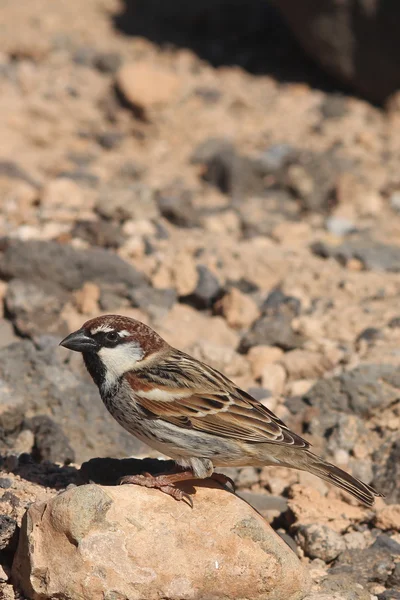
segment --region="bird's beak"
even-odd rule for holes
[[[91,337],[82,329],[72,333],[62,340],[59,345],[71,350],[79,352],[95,352],[98,348],[98,343]]]

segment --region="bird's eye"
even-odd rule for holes
[[[118,333],[115,331],[111,331],[106,334],[105,338],[107,342],[114,343],[119,339]]]

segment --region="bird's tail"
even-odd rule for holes
[[[336,466],[325,461],[307,450],[307,458],[306,462],[307,466],[303,469],[344,490],[355,497],[361,502],[369,506],[373,506],[375,497],[382,497],[382,494],[378,493],[374,488],[354,477]]]

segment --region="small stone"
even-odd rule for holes
[[[303,336],[293,331],[291,324],[292,318],[283,314],[270,315],[262,316],[254,322],[250,330],[243,336],[240,347],[242,352],[246,352],[254,346],[265,345],[263,344],[275,346],[286,351],[299,347],[303,344],[304,340]]]
[[[6,572],[3,566],[1,564],[0,566],[0,582],[2,582],[3,583],[8,581],[9,577],[9,576]],[[1,589],[0,591],[1,593]]]
[[[238,478],[235,482],[238,488],[248,488],[258,483],[259,481],[259,474],[255,467],[243,467],[239,472]]]
[[[26,429],[21,431],[18,435],[13,443],[13,451],[18,455],[28,453],[26,454],[31,454],[34,444],[34,435],[30,430]]]
[[[262,372],[261,381],[262,386],[267,389],[271,391],[272,396],[280,396],[283,392],[285,384],[286,378],[286,371],[281,365],[272,363],[265,366]]]
[[[18,339],[14,332],[14,329],[11,322],[5,319],[0,319],[0,348],[5,347],[17,341]]]
[[[400,504],[390,504],[392,505],[383,506],[376,509],[375,526],[383,530],[391,530],[400,531]]]
[[[265,346],[262,345],[258,346],[254,346],[248,351],[247,358],[250,363],[251,368],[254,378],[257,380],[261,378],[264,368],[268,365],[272,363],[277,363],[281,359],[284,354],[282,349],[274,346]]]
[[[218,316],[211,318],[187,305],[177,303],[162,320],[157,328],[158,333],[163,337],[173,346],[180,349],[187,349],[200,340],[205,340],[210,343],[230,347],[236,349],[238,342],[238,336],[227,324],[223,318]]]
[[[95,284],[90,282],[86,282],[82,288],[74,293],[75,303],[80,313],[84,315],[92,315],[98,312],[98,304],[100,296],[100,290],[99,286]]]
[[[12,488],[12,480],[8,478],[2,477],[0,477],[0,489],[9,489],[11,486]]]
[[[119,91],[127,102],[135,109],[139,110],[147,116],[148,111],[157,107],[164,106],[176,99],[180,86],[180,80],[175,73],[164,70],[148,62],[137,62],[135,63],[128,63],[121,67],[116,76],[116,84]]]
[[[181,298],[181,300],[193,306],[199,310],[210,308],[222,292],[222,287],[217,277],[204,265],[197,265],[196,269],[198,277],[196,286],[192,293]]]
[[[294,349],[283,356],[280,362],[283,365],[291,379],[309,379],[321,377],[326,371],[331,369],[333,366],[327,358],[323,354],[303,349]]]
[[[97,140],[100,146],[107,150],[110,150],[118,147],[121,143],[125,136],[122,132],[114,131],[109,131],[101,133],[97,136]]]
[[[301,379],[293,381],[287,383],[287,392],[288,396],[300,397],[308,393],[310,389],[311,389],[315,382],[312,380]]]
[[[259,317],[259,310],[254,300],[249,296],[244,294],[239,289],[232,287],[221,299],[218,303],[216,309],[221,312],[226,319],[229,325],[234,328],[246,328],[252,325],[252,323]]]
[[[162,318],[172,307],[178,298],[174,289],[158,289],[145,285],[144,285],[133,288],[128,291],[128,297],[131,301],[133,306],[141,309],[149,314],[154,318]]]
[[[75,454],[68,440],[61,427],[47,415],[37,415],[28,421],[28,425],[34,434],[34,444],[33,453],[36,460],[46,460],[54,463],[58,462],[64,464],[69,464],[75,460]]]
[[[325,525],[315,524],[301,526],[297,531],[296,540],[309,558],[319,558],[327,563],[337,558],[339,554],[345,550],[345,543],[341,535]]]
[[[93,64],[100,72],[108,74],[115,74],[121,66],[122,62],[122,57],[119,53],[115,52],[99,52],[94,56],[93,60]]]
[[[197,267],[192,256],[186,253],[182,252],[176,255],[171,268],[172,281],[179,297],[183,297],[192,294],[196,288],[199,277]]]
[[[326,227],[329,232],[337,236],[341,237],[346,235],[355,231],[356,229],[353,223],[349,220],[344,218],[331,216],[326,221]]]
[[[6,550],[10,549],[10,545],[14,543],[17,530],[17,524],[15,520],[9,516],[4,514],[0,516],[0,550]]]
[[[199,226],[201,222],[199,211],[193,204],[193,195],[190,190],[177,186],[170,186],[157,194],[157,202],[160,213],[165,219],[177,227],[186,228],[194,228]]]
[[[73,180],[63,177],[61,177],[48,183],[44,188],[42,192],[40,202],[41,216],[45,219],[55,219],[65,221],[74,221],[77,215],[85,204],[81,189]]]
[[[148,185],[139,182],[128,185],[118,186],[106,185],[100,191],[98,199],[95,205],[95,209],[99,215],[105,219],[123,222],[130,219],[137,220],[143,219],[148,220],[159,217],[159,213],[155,199],[154,191]]]
[[[225,345],[221,345],[205,340],[199,340],[187,349],[189,354],[198,360],[207,364],[221,372],[228,377],[234,379],[241,377],[249,378],[249,367],[245,357],[239,354],[232,348]]]

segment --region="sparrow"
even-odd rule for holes
[[[131,483],[159,489],[180,501],[189,496],[175,485],[180,481],[213,477],[223,483],[230,479],[214,471],[214,467],[275,465],[307,471],[344,490],[368,506],[373,506],[375,496],[382,496],[373,488],[311,452],[310,443],[292,431],[266,407],[219,372],[185,353],[172,347],[153,330],[142,322],[120,315],[106,315],[89,320],[59,343],[66,348],[80,353],[108,411],[126,430],[153,448],[175,460],[177,472],[153,476],[148,473],[123,477],[120,483]]]

